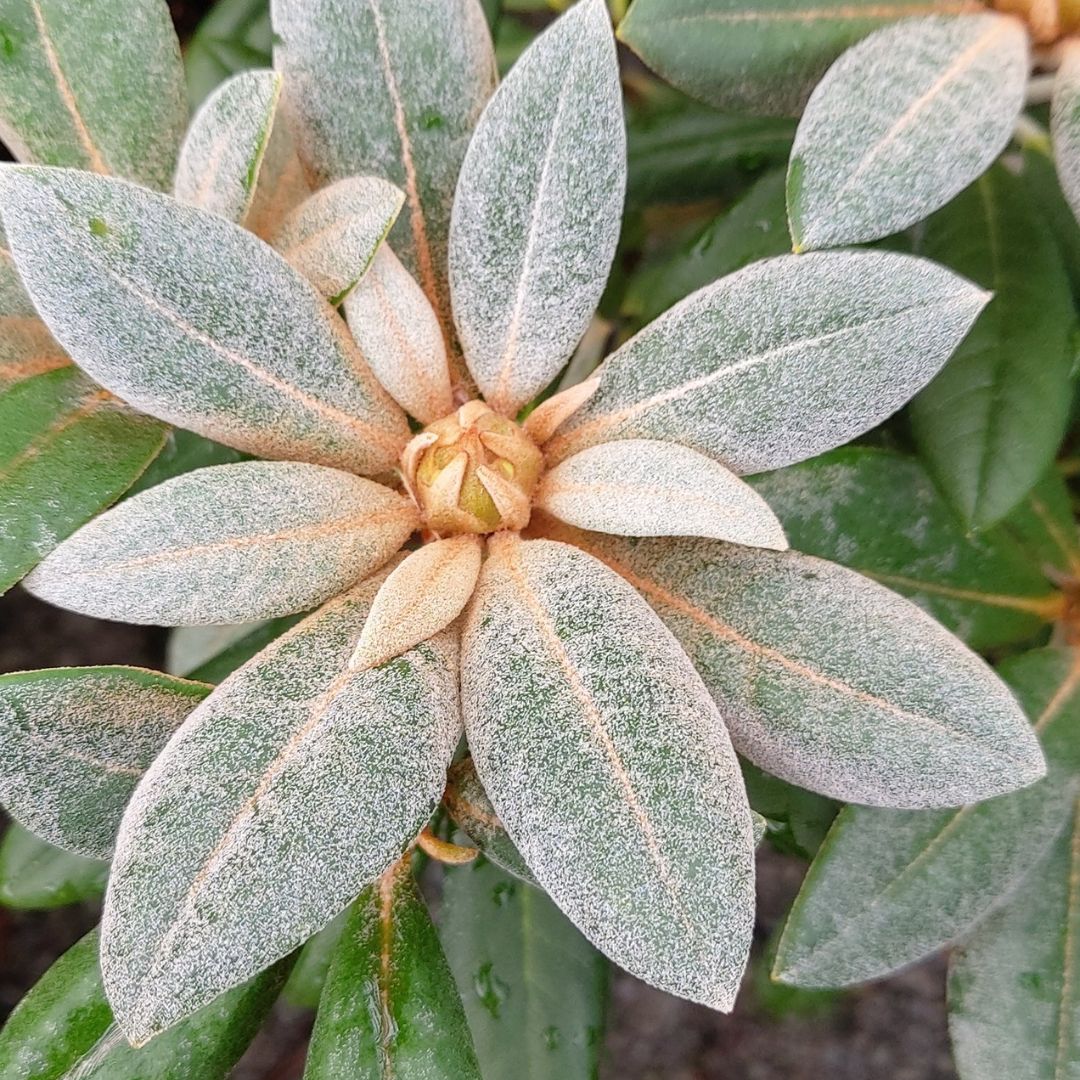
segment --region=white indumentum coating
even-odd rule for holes
[[[704,536],[746,545],[785,550],[788,546],[783,527],[763,498],[750,486],[719,463],[687,447],[653,440],[623,440],[589,447],[562,462],[544,476],[533,499],[534,505],[579,528],[630,536]]]
[[[139,779],[181,722],[209,692],[212,687],[134,668],[102,667],[98,668],[62,668],[0,676],[0,800],[12,817],[49,843],[90,858],[106,858],[111,854],[122,813]]]
[[[683,444],[714,457],[741,475],[781,467],[819,454],[871,429],[897,410],[932,378],[959,344],[990,296],[958,275],[929,261],[881,250],[787,256],[761,261],[698,291],[648,325],[600,366],[600,389],[560,429],[544,449],[554,462],[587,446],[620,438],[651,438]]]
[[[553,380],[586,330],[603,291],[619,235],[626,178],[626,148],[619,71],[609,14],[602,0],[581,0],[531,44],[487,105],[465,155],[453,208],[449,260],[454,315],[468,367],[490,406],[509,417]]]
[[[298,947],[402,855],[440,800],[446,769],[462,731],[457,692],[457,640],[446,632],[386,665],[364,672],[347,671],[347,664],[383,575],[377,575],[307,618],[234,673],[189,717],[139,784],[121,825],[102,922],[102,974],[115,1018],[129,1040],[139,1044]],[[272,919],[265,910],[274,897]]]
[[[481,781],[507,830],[543,888],[593,943],[632,974],[664,990],[724,1010],[730,1010],[746,963],[754,911],[753,831],[740,771],[721,717],[683,651],[634,590],[584,552],[554,541],[525,541],[506,533],[494,536],[462,634],[462,700],[469,744]]]
[[[394,185],[377,177],[359,176],[339,181],[310,196],[284,220],[274,237],[273,244],[292,265],[334,304],[339,304],[364,276],[384,239],[397,218],[404,202],[404,193]]]
[[[843,54],[829,70],[810,97],[796,133],[788,172],[788,209],[796,250],[872,241],[908,227],[944,205],[986,170],[1008,143],[1023,105],[1029,68],[1027,32],[1021,22],[1010,16],[987,13],[907,19],[875,32]]]
[[[49,328],[81,368],[109,390],[144,412],[259,456],[302,459],[373,475],[390,470],[408,436],[406,418],[377,382],[332,307],[270,247],[238,226],[126,182],[75,171],[16,166],[0,170],[0,209],[22,278]]]
[[[177,199],[240,225],[244,223],[254,199],[261,166],[275,125],[282,78],[274,71],[248,71],[235,76],[217,88],[196,113],[181,148],[173,190]]]
[[[1025,787],[1045,774],[1045,765],[1038,742],[1013,696],[986,663],[911,602],[859,574],[832,563],[793,552],[771,552],[706,540],[660,539],[626,540],[599,534],[577,535],[573,540],[617,570],[647,598],[678,638],[713,694],[739,752],[770,773],[815,792],[853,803],[911,809],[957,806]]]
[[[237,623],[303,611],[339,593],[388,561],[420,522],[413,502],[378,483],[321,466],[284,462],[242,462],[194,470],[134,496],[89,522],[63,543],[24,580],[27,589],[43,600],[85,614],[128,622],[168,625]]]
[[[1054,78],[1051,111],[1051,127],[1054,159],[1062,190],[1075,214],[1080,219],[1080,42],[1067,40],[1061,44],[1062,60]]]
[[[378,591],[351,662],[352,667],[368,668],[384,663],[430,638],[450,625],[461,613],[472,594],[481,567],[483,547],[479,536],[461,535],[428,543],[410,554],[394,569]]]
[[[344,310],[353,337],[368,364],[386,390],[408,414],[426,424],[441,419],[453,410],[454,400],[444,338],[436,315],[423,291],[385,242],[375,254],[369,271],[345,299]]]

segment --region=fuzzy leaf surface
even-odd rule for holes
[[[84,858],[58,848],[37,837],[13,821],[8,827],[0,844],[0,906],[24,910],[46,910],[96,898],[104,892],[109,865],[101,860]]]
[[[1051,109],[1051,129],[1054,159],[1061,187],[1075,215],[1080,219],[1080,48],[1074,43],[1065,43],[1061,62],[1054,79]]]

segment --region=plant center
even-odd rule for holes
[[[1040,45],[1048,45],[1080,29],[1080,0],[991,0],[990,6],[999,11],[1018,16],[1027,24],[1033,40]]]

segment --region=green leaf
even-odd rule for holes
[[[0,519],[5,523],[0,535],[0,593],[7,590],[68,535],[122,495],[132,485],[163,446],[167,430],[157,422],[136,413],[71,367],[28,378],[0,395]]]
[[[442,794],[446,768],[460,735],[455,638],[445,633],[380,668],[355,673],[346,669],[375,593],[385,576],[381,573],[318,611],[267,647],[222,684],[176,733],[137,789],[122,822],[103,919],[103,969],[111,1003],[126,1037],[139,1044],[303,943],[400,856],[424,824]],[[288,895],[288,905],[267,905],[267,898]]]
[[[788,211],[795,251],[872,241],[904,229],[942,207],[986,170],[1008,143],[1024,103],[1029,67],[1027,31],[1013,17],[988,13],[954,18],[931,17],[908,20],[878,31],[845,53],[831,68],[811,96],[795,136],[787,182]]]
[[[97,957],[99,933],[94,930],[61,956],[17,1006],[0,1034],[0,1074],[26,1080],[67,1080],[77,1074],[81,1080],[200,1080],[225,1080],[269,1012],[287,973],[288,963],[280,964],[212,1002],[186,1022],[141,1049],[132,1048],[110,1033],[111,1013],[103,991]]]
[[[1080,51],[1075,44],[1066,43],[1063,48],[1061,62],[1054,78],[1051,108],[1051,130],[1054,159],[1062,190],[1076,216],[1080,219]]]
[[[130,496],[155,487],[167,480],[205,467],[235,463],[246,459],[244,454],[183,429],[171,429],[168,434],[164,448],[128,492]]]
[[[22,278],[51,330],[81,367],[135,407],[233,447],[264,456],[312,461],[375,474],[393,466],[409,432],[404,416],[371,375],[335,312],[284,260],[258,238],[228,222],[124,182],[71,171],[18,167],[0,173],[4,220]]]
[[[618,64],[609,15],[603,0],[581,0],[541,35],[519,59],[486,108],[466,152],[453,207],[449,259],[454,315],[468,367],[490,406],[511,417],[554,379],[583,335],[603,293],[619,236],[626,179],[626,148]]]
[[[956,13],[982,10],[981,5],[955,0],[893,0],[857,0],[829,6],[814,0],[635,0],[619,28],[619,37],[670,83],[717,108],[791,115],[799,114],[809,92],[837,56],[878,27],[927,12]]]
[[[229,76],[250,68],[266,67],[271,63],[272,37],[268,0],[218,0],[198,25],[184,52],[189,99],[192,109],[197,109],[215,88]]]
[[[62,850],[42,840],[13,821],[8,828],[0,845],[0,905],[13,909],[40,910],[55,908],[98,897],[103,893],[108,873],[108,864],[102,860],[84,858]]]
[[[1051,465],[1039,481],[1001,524],[1001,530],[1010,535],[1023,550],[1032,564],[1062,575],[1080,577],[1080,536],[1069,490],[1057,465]]]
[[[462,1004],[437,935],[406,858],[388,870],[379,882],[365,890],[352,907],[323,988],[304,1073],[305,1080],[337,1080],[347,1077],[357,1080],[480,1080],[480,1072]]]
[[[439,921],[440,934],[466,1010],[483,1076],[488,1080],[526,1077],[530,1080],[595,1080],[600,1065],[609,965],[544,893],[509,875],[481,857],[472,863],[445,871]]]
[[[412,501],[373,481],[327,467],[296,462],[250,461],[195,470],[128,499],[93,520],[62,544],[26,578],[25,587],[35,595],[58,606],[100,618],[159,625],[242,623],[304,611],[333,597],[387,562],[416,528],[419,517]]]
[[[19,161],[72,167],[125,177],[162,190],[170,187],[178,148],[188,118],[179,46],[166,5],[157,0],[96,0],[92,5],[64,0],[3,0],[1,7],[3,62],[0,66],[0,130],[4,142]]]
[[[1046,152],[1035,148],[1030,148],[1023,151],[1021,158],[1022,170],[1019,174],[1023,179],[1030,192],[1030,200],[1041,213],[1049,225],[1055,241],[1061,253],[1070,280],[1074,298],[1080,297],[1080,224],[1062,193],[1061,186],[1053,162]]]
[[[794,552],[772,552],[701,540],[631,540],[578,532],[571,539],[615,569],[652,604],[686,650],[713,695],[739,752],[772,775],[831,797],[869,805],[915,808],[956,806],[1018,789],[1038,780],[1046,771],[1037,741],[1012,695],[985,663],[910,601],[843,567]]]
[[[138,668],[124,667],[51,668],[0,676],[0,799],[12,817],[50,843],[93,859],[110,856],[120,819],[137,782],[181,722],[211,690],[209,686]]]
[[[1049,767],[1047,779],[1024,790],[956,810],[917,812],[850,807],[842,811],[818,854],[790,914],[776,955],[775,976],[784,982],[807,987],[844,986],[882,976],[921,959],[967,933],[1033,869],[1061,830],[1080,787],[1080,664],[1071,649],[1044,649],[1020,655],[1003,669],[1039,731]]]
[[[346,908],[306,942],[300,951],[282,993],[285,1000],[296,1007],[314,1010],[318,1008],[319,1000],[329,967],[348,918],[350,909]]]
[[[753,813],[761,817],[766,826],[765,835],[769,842],[776,850],[808,860],[812,858],[822,843],[839,809],[839,805],[833,800],[787,783],[766,773],[747,761],[741,761],[741,767],[749,801]]]
[[[775,509],[795,550],[835,561],[870,577],[912,599],[973,648],[981,650],[1028,639],[1063,613],[1063,597],[1051,588],[1041,570],[1044,561],[1010,536],[1007,525],[972,536],[966,531],[916,458],[885,450],[851,446],[785,469],[754,478],[753,485]]]
[[[254,201],[259,175],[275,123],[282,82],[281,76],[272,71],[252,71],[236,75],[218,89],[195,114],[181,149],[173,191],[178,200],[238,224],[243,224]]]
[[[461,687],[468,742],[480,779],[505,827],[543,888],[594,944],[631,973],[666,991],[730,1011],[746,961],[753,920],[753,835],[741,775],[723,723],[696,673],[654,614],[627,584],[580,550],[547,540],[525,541],[504,532],[494,537],[463,629]]]
[[[926,256],[942,261],[995,293],[992,299],[948,365],[911,406],[912,428],[917,444],[942,490],[972,528],[983,528],[1001,519],[1023,498],[1053,460],[1067,426],[1072,392],[1073,349],[1070,338],[1077,319],[1063,262],[1045,221],[1034,206],[1023,182],[997,166],[926,224],[923,249]]]
[[[780,257],[759,262],[694,293],[632,338],[599,367],[600,388],[544,448],[553,462],[588,446],[614,439],[649,438],[678,442],[717,458],[735,472],[754,473],[811,457],[869,430],[899,408],[939,370],[988,300],[986,293],[931,262],[889,252],[863,251]]]

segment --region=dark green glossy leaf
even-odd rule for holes
[[[1022,157],[1022,177],[1030,192],[1030,201],[1045,217],[1060,251],[1070,278],[1074,298],[1080,297],[1080,225],[1065,199],[1051,158],[1039,148],[1031,148],[1024,151]]]
[[[268,0],[219,0],[199,24],[186,48],[184,56],[189,100],[194,110],[226,77],[247,69],[267,66],[271,63],[272,37]]]
[[[329,967],[349,916],[349,909],[345,909],[323,928],[310,938],[300,951],[283,991],[283,996],[289,1003],[301,1008],[316,1010]]]
[[[248,455],[183,429],[171,429],[163,449],[129,491],[130,496],[157,486],[165,481],[200,468],[223,464],[230,464],[247,459]]]
[[[1080,537],[1069,490],[1058,468],[1052,465],[1008,517],[1001,524],[1001,530],[1013,537],[1031,563],[1044,571],[1080,578]]]
[[[108,862],[78,856],[49,844],[13,821],[0,841],[0,905],[14,909],[41,910],[59,907],[97,897],[104,891],[108,870]]]
[[[809,860],[813,857],[824,839],[840,807],[836,801],[788,783],[763,771],[745,759],[741,764],[748,797],[752,810],[763,818],[766,824],[765,839],[777,850]]]

